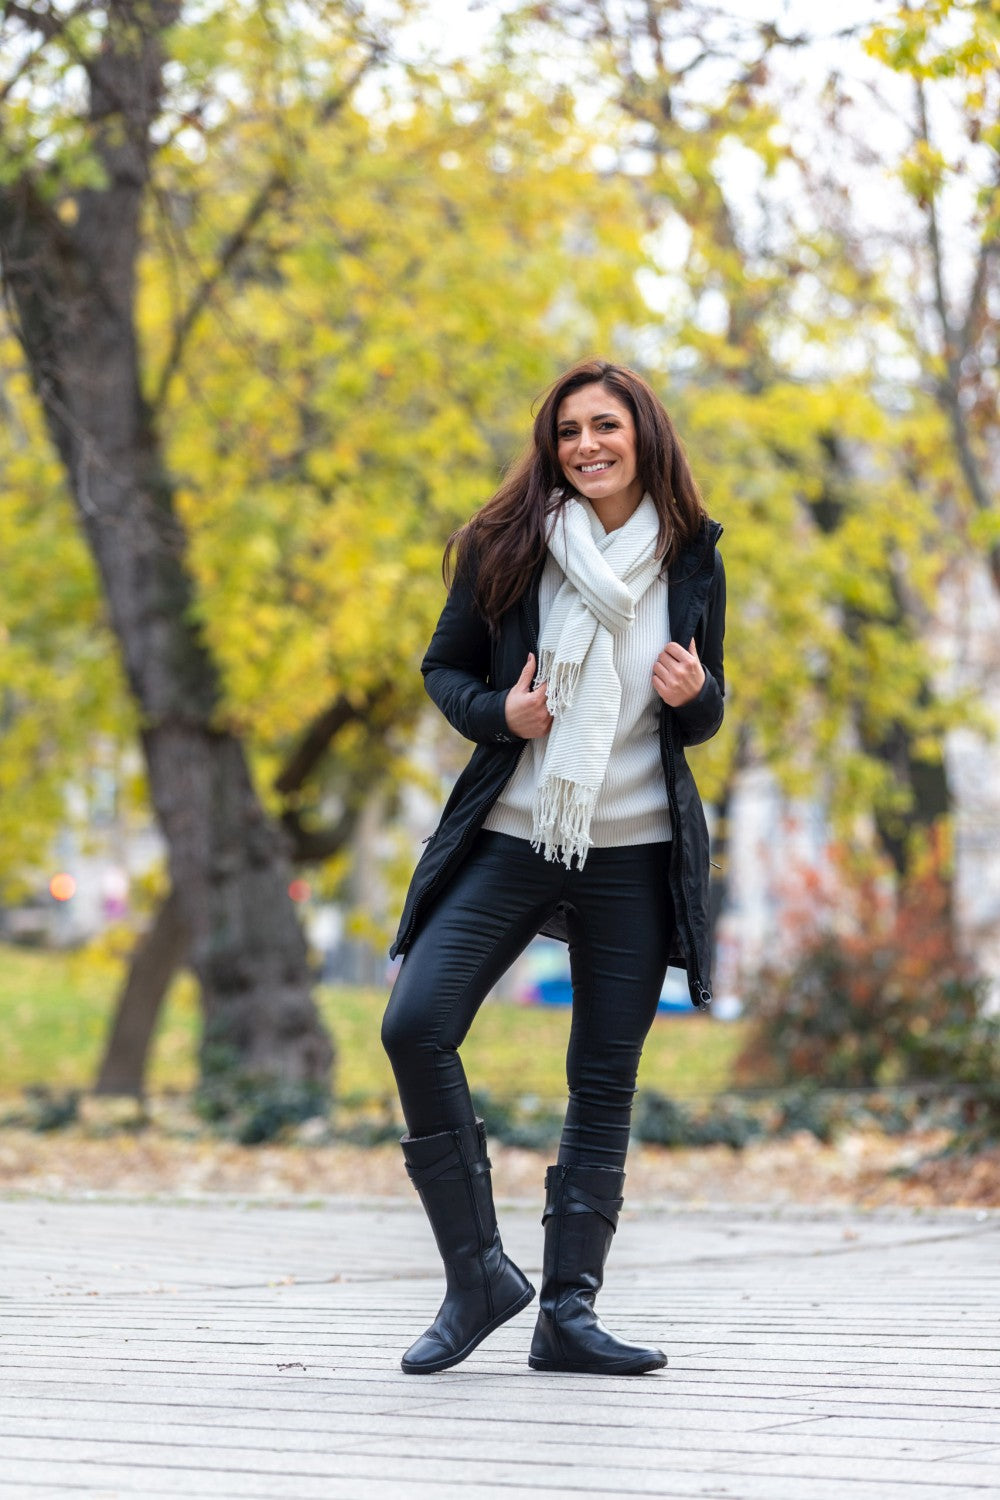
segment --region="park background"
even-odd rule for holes
[[[890,1184],[930,1201],[998,1201],[1000,935],[1000,532],[996,333],[1000,316],[1000,6],[993,0],[841,4],[833,18],[804,3],[574,0],[535,5],[118,3],[8,4],[0,30],[0,551],[0,895],[3,925],[0,1164],[7,1184],[385,1186],[398,1119],[376,1032],[389,978],[384,957],[407,876],[467,749],[428,710],[417,665],[442,602],[441,549],[525,441],[533,401],[575,358],[602,352],[640,368],[670,407],[723,538],[729,586],[726,726],[692,757],[714,832],[717,987],[734,1020],[668,1015],[656,1023],[642,1066],[637,1168],[663,1189],[662,1148],[703,1192],[709,1156],[729,1186],[767,1159],[764,1191],[806,1194],[817,1180],[877,1197]],[[565,1013],[498,1002],[487,1007],[465,1054],[494,1137],[511,1145],[511,1182],[533,1181],[558,1123]]]

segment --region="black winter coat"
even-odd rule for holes
[[[405,953],[432,904],[459,868],[484,820],[510,778],[526,742],[508,731],[504,711],[507,692],[520,676],[529,652],[538,656],[538,591],[543,563],[522,599],[505,614],[493,636],[474,601],[474,572],[460,567],[421,667],[429,695],[453,727],[477,746],[457,781],[412,877],[391,956]],[[672,836],[669,875],[677,932],[671,962],[686,968],[692,1003],[699,1009],[710,1005],[711,930],[709,912],[709,840],[701,801],[683,750],[716,734],[724,714],[723,644],[725,619],[725,573],[716,545],[723,527],[707,520],[697,540],[684,548],[668,569],[668,604],[671,638],[687,647],[693,636],[706,676],[697,697],[678,709],[661,704],[659,729],[661,756],[671,816]],[[566,939],[565,927],[558,915],[542,931]]]

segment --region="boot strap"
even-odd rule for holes
[[[457,1167],[468,1171],[469,1175],[474,1177],[487,1174],[490,1170],[491,1164],[487,1156],[477,1162],[466,1163],[457,1150],[450,1150],[437,1161],[423,1166],[414,1166],[407,1162],[406,1171],[414,1188],[418,1190],[428,1183],[442,1176],[449,1170]]]
[[[569,1202],[577,1203],[601,1216],[616,1230],[619,1215],[624,1203],[624,1197],[612,1199],[601,1199],[571,1182],[563,1182],[563,1212],[567,1211],[565,1205]],[[558,1210],[558,1200],[551,1197],[546,1204],[542,1224]]]

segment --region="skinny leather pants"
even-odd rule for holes
[[[486,995],[559,906],[567,918],[573,1001],[567,1056],[568,1103],[558,1163],[623,1168],[627,1150],[632,1103],[642,1046],[656,1012],[673,935],[673,911],[667,877],[668,843],[590,849],[583,870],[548,861],[525,840],[485,829],[479,833],[471,852],[428,915],[403,962],[383,1020],[382,1041],[393,1067],[409,1134],[428,1135],[474,1122],[475,1117],[459,1049]]]

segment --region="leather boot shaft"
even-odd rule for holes
[[[664,1367],[667,1361],[661,1350],[627,1344],[606,1329],[594,1310],[594,1301],[603,1284],[605,1265],[623,1202],[624,1173],[601,1167],[554,1166],[546,1173],[545,1240],[539,1311],[529,1359],[532,1368],[587,1373],[637,1374]]]
[[[429,1137],[404,1137],[401,1143],[407,1172],[427,1215],[450,1284],[460,1288],[477,1286],[483,1278],[483,1259],[495,1259],[494,1244],[497,1233],[490,1178],[491,1164],[486,1151],[485,1128],[481,1122]]]
[[[445,1270],[447,1294],[433,1323],[402,1358],[405,1373],[434,1373],[459,1363],[492,1331],[527,1305],[534,1297],[534,1288],[503,1252],[494,1208],[485,1130],[481,1121],[428,1137],[406,1137],[401,1141],[406,1168],[429,1220]]]

